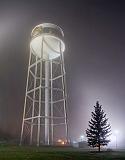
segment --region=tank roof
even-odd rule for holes
[[[61,28],[58,26],[54,24],[50,23],[44,23],[40,24],[34,27],[31,33],[31,37],[33,38],[42,34],[50,34],[58,37],[62,39],[64,36],[64,34]]]

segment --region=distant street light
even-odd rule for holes
[[[118,129],[117,131],[116,129],[114,132],[116,140],[116,150],[118,146],[117,142],[117,138],[119,137],[117,137],[119,133]]]
[[[81,135],[80,138],[81,143],[84,139],[84,135]]]

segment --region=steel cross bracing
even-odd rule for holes
[[[63,53],[61,50],[61,42],[60,45],[60,56],[57,58],[53,60],[45,59],[37,57],[32,48],[30,48],[30,52],[27,79],[24,107],[23,118],[21,134],[20,144],[24,143],[28,143],[31,145],[36,144],[38,147],[40,144],[51,145],[56,144],[56,142],[60,137],[64,140],[68,141],[68,135],[67,112],[67,99],[66,86],[65,73],[64,60]],[[43,48],[46,43],[43,37],[42,41],[41,56],[43,53]],[[47,81],[45,80],[48,79]]]

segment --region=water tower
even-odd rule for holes
[[[61,28],[56,25],[48,23],[44,23],[37,26],[31,32],[30,52],[27,79],[25,98],[24,107],[22,126],[20,144],[24,143],[28,143],[31,145],[35,145],[39,146],[40,144],[51,145],[56,144],[57,140],[61,139],[67,142],[68,138],[67,115],[67,99],[66,86],[65,75],[64,58],[63,53],[65,49],[65,45],[63,40],[64,34]]]

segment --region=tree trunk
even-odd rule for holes
[[[100,152],[100,145],[99,143],[98,151]]]

